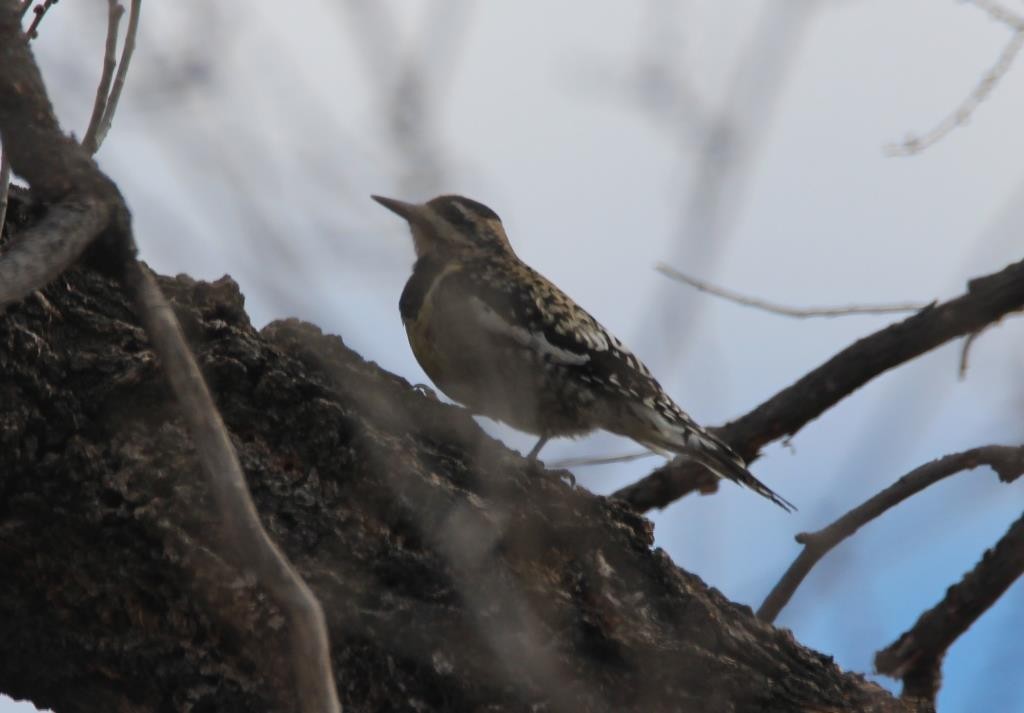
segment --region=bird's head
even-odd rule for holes
[[[513,252],[499,217],[494,211],[481,203],[458,195],[443,195],[421,204],[412,203],[374,195],[373,199],[406,220],[410,225],[417,257],[429,254],[442,256],[468,252]]]

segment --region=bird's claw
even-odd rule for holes
[[[412,386],[413,390],[418,392],[422,395],[435,401],[439,401],[435,391],[430,386],[420,383]]]
[[[575,489],[577,482],[574,474],[567,470],[562,469],[552,470],[547,469],[543,463],[535,458],[527,459],[532,469],[542,476],[558,480],[558,482],[566,482],[570,488]]]

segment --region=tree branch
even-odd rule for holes
[[[121,17],[124,12],[123,6],[116,0],[108,0],[108,23],[103,65],[100,81],[97,87],[91,118],[82,142],[83,148],[91,155],[96,153],[100,143],[96,133],[100,130],[100,125],[106,111],[112,81],[116,64],[116,53],[118,30]]]
[[[990,445],[942,457],[919,467],[903,476],[893,484],[850,511],[823,529],[812,533],[800,533],[795,538],[804,548],[766,598],[757,612],[759,618],[773,622],[816,563],[837,545],[855,533],[864,525],[898,504],[935,483],[956,473],[984,465],[991,466],[1002,482],[1013,483],[1024,471],[1024,447],[1013,447]]]
[[[19,235],[0,260],[0,307],[22,298],[43,286],[67,268],[85,249],[110,221],[110,205],[121,204],[117,188],[98,171],[90,158],[75,141],[61,133],[25,35],[21,32],[19,4],[10,0],[0,1],[0,129],[4,150],[13,169],[29,182],[37,199],[50,207],[43,221]]]
[[[87,151],[60,131],[38,69],[19,24],[21,10],[16,0],[0,0],[0,130],[5,148],[10,148],[12,167],[29,181],[34,194],[49,205],[43,220],[20,234],[14,247],[0,258],[0,284],[6,288],[0,298],[16,299],[62,273],[101,232],[104,236],[105,268],[121,277],[131,294],[170,383],[197,449],[221,518],[231,557],[243,570],[259,577],[288,622],[295,707],[309,713],[332,713],[340,710],[331,668],[326,630],[318,602],[266,533],[257,517],[235,452],[174,315],[157,286],[136,259],[128,210],[115,185],[101,173]],[[117,39],[113,4],[107,42],[107,58],[113,55],[112,41]],[[98,93],[103,96],[111,78],[109,65]],[[235,625],[245,631],[245,621]]]
[[[263,528],[247,487],[238,458],[225,427],[169,303],[144,266],[136,260],[127,272],[126,283],[140,312],[140,316],[173,390],[195,445],[213,495],[230,555],[267,590],[286,618],[291,647],[289,659],[294,667],[296,709],[310,713],[340,713],[330,660],[329,646],[323,612],[316,598]]]
[[[785,316],[801,318],[900,313],[917,311],[924,308],[925,304],[907,303],[884,305],[849,305],[838,307],[819,307],[801,308],[784,305],[753,297],[720,287],[681,272],[663,263],[658,263],[655,269],[671,279],[693,287],[698,290],[738,304]]]
[[[125,83],[129,65],[134,52],[141,8],[141,0],[131,0],[128,24],[125,39],[113,84],[105,103],[105,107],[95,135],[95,147],[96,151],[101,146],[112,124]]]
[[[56,4],[57,0],[45,0],[34,8],[34,18],[25,34],[28,40],[35,39],[38,35],[38,28],[44,16],[51,7]],[[19,10],[19,20],[25,13],[32,4],[32,0],[26,0]]]
[[[941,304],[932,305],[905,319],[859,340],[743,416],[713,431],[749,462],[755,459],[763,446],[779,438],[796,433],[805,425],[875,377],[950,340],[976,331],[1010,313],[1024,308],[1024,261],[1019,261],[996,273],[969,281],[967,293]],[[694,483],[699,467],[676,459],[639,481],[616,492],[612,496],[626,501],[640,511],[664,506],[694,490]]]
[[[912,629],[906,632],[895,642],[876,654],[875,665],[878,673],[903,679],[903,698],[921,698],[934,702],[941,680],[941,663],[950,645],[974,623],[1024,572],[1024,515],[1010,527],[994,547],[986,551],[981,560],[960,582],[948,589],[942,601],[919,618]]]
[[[228,277],[211,284],[180,277],[160,281],[193,340],[249,480],[263,522],[323,602],[346,710],[510,711],[763,713],[769,711],[912,713],[919,710],[754,617],[653,548],[651,525],[626,506],[538,475],[536,468],[483,433],[465,411],[429,399],[313,326],[291,320],[253,329],[237,286]],[[262,585],[206,546],[208,535],[222,527],[189,435],[123,288],[83,266],[65,275],[69,288],[47,288],[60,324],[33,299],[14,306],[0,323],[0,484],[0,573],[0,691],[64,713],[176,710],[235,712],[295,710],[286,629]],[[31,219],[31,212],[12,204],[12,217]]]
[[[999,18],[997,6],[990,3],[976,3],[981,7],[998,19],[1014,29],[1013,33],[992,67],[982,76],[968,96],[948,115],[922,136],[910,136],[902,142],[888,145],[885,149],[888,154],[895,156],[908,156],[920,153],[942,139],[960,126],[964,125],[975,111],[990,95],[993,90],[1008,72],[1024,45],[1024,20],[1007,14]]]

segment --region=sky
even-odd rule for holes
[[[899,318],[886,315],[800,321],[740,306],[673,283],[652,269],[659,261],[724,287],[794,306],[933,301],[962,294],[967,280],[1020,260],[1024,225],[1024,67],[1014,66],[964,124],[918,155],[896,157],[887,147],[926,133],[959,106],[998,59],[1012,33],[971,3],[948,0],[606,2],[302,2],[289,5],[254,0],[242,11],[195,0],[144,6],[137,51],[117,116],[97,159],[127,197],[141,254],[156,270],[214,280],[227,272],[239,282],[255,325],[294,315],[335,333],[360,354],[413,382],[429,383],[408,349],[396,304],[414,257],[405,226],[367,198],[373,193],[420,201],[442,193],[463,193],[499,212],[518,255],[558,284],[638,353],[676,400],[699,421],[713,426],[745,413],[855,340]],[[799,550],[792,535],[819,529],[909,470],[940,455],[990,443],[1019,444],[1024,436],[1024,320],[1010,317],[975,340],[965,378],[957,378],[960,343],[949,344],[878,378],[805,427],[788,444],[771,444],[751,470],[800,509],[792,516],[727,483],[712,497],[691,496],[653,514],[657,546],[731,598],[756,608]],[[1020,514],[1021,495],[983,468],[939,483],[864,528],[818,564],[777,621],[802,641],[896,692],[899,683],[872,674],[873,653],[896,639],[992,546]],[[1024,711],[1016,663],[1024,656],[1024,611],[1024,588],[1019,582],[949,650],[939,711]],[[60,117],[68,131],[84,132],[100,65],[106,3],[58,4],[46,18],[35,46]],[[603,495],[644,476],[661,462],[654,459],[575,470],[581,485]],[[546,446],[545,461],[635,452],[629,441],[603,434]],[[533,438],[485,420],[482,425],[514,448],[528,450]]]

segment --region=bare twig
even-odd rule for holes
[[[95,135],[96,150],[101,146],[111,126],[125,82],[129,65],[134,51],[141,7],[141,0],[131,0],[128,24],[125,38],[116,74],[104,112]]]
[[[902,697],[924,699],[933,703],[941,681],[941,664],[948,648],[962,634],[1024,573],[1024,515],[1009,528],[994,547],[986,552],[976,566],[963,577],[961,581],[948,589],[942,601],[919,618],[913,627],[892,644],[876,654],[875,667],[879,673],[903,679]]]
[[[28,11],[31,7],[34,1],[35,0],[24,0],[21,7],[19,11],[20,15],[20,18],[24,18],[24,16]]]
[[[910,136],[901,143],[886,145],[885,150],[889,155],[906,156],[917,154],[939,141],[958,127],[966,123],[980,104],[988,98],[994,88],[1009,70],[1024,44],[1024,27],[1016,27],[1011,37],[991,69],[983,75],[972,91],[953,112],[922,136]]]
[[[965,336],[962,346],[958,369],[958,379],[963,380],[966,376],[969,364],[969,352],[975,340],[977,339],[987,326],[980,329]]]
[[[793,435],[809,422],[875,377],[952,339],[972,333],[1024,307],[1024,261],[1019,261],[996,273],[969,281],[966,294],[941,304],[933,305],[856,342],[740,418],[713,431],[749,462],[755,459],[764,445],[784,436]],[[641,480],[614,493],[640,511],[665,505],[693,491],[693,471],[700,467],[674,460]]]
[[[958,379],[963,380],[966,376],[969,366],[969,353],[977,338],[984,332],[999,322],[1001,320],[996,320],[965,336],[962,346],[958,368]],[[1017,311],[1017,315],[1022,314]]]
[[[116,64],[116,54],[118,30],[121,17],[124,12],[124,7],[116,0],[108,0],[108,23],[103,66],[100,80],[97,87],[91,119],[81,144],[90,155],[95,153],[99,146],[97,133],[106,110],[110,92],[110,88]]]
[[[983,10],[995,20],[1017,30],[1024,30],[1024,17],[1016,13],[1001,5],[990,0],[970,0],[970,3]]]
[[[757,612],[759,618],[772,622],[791,599],[796,590],[816,563],[835,547],[866,524],[896,505],[933,484],[958,472],[984,465],[991,466],[1003,482],[1013,482],[1024,472],[1024,447],[1012,447],[991,445],[945,456],[917,468],[903,476],[893,484],[850,511],[823,529],[812,533],[800,533],[795,538],[804,548],[766,598]]]
[[[266,588],[287,619],[291,648],[289,659],[294,667],[297,708],[308,713],[340,712],[334,683],[323,611],[314,595],[263,528],[251,498],[234,448],[172,309],[145,267],[135,261],[127,270],[126,283],[140,311],[140,316],[177,399],[196,448],[224,526],[223,532],[241,567],[255,576],[260,584]]]
[[[34,39],[38,36],[38,28],[42,20],[46,13],[58,0],[45,0],[32,9],[35,15],[29,27],[26,31],[25,35],[29,40]],[[29,0],[18,10],[20,19],[31,5],[31,1]]]
[[[645,450],[644,451],[614,456],[570,458],[546,464],[548,468],[562,469],[566,468],[596,465],[601,465],[628,462],[656,455],[653,451]]]
[[[839,307],[817,307],[801,308],[788,306],[749,296],[720,287],[683,273],[663,263],[658,263],[655,269],[671,279],[691,286],[700,291],[708,293],[739,304],[786,316],[799,318],[822,317],[832,317],[854,315],[912,312],[922,309],[927,305],[921,303],[904,303],[884,305],[851,305]]]

